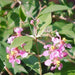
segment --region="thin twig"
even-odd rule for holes
[[[37,19],[40,13],[43,9],[47,7],[45,4],[42,8],[41,1],[39,0],[39,4],[40,6],[39,11],[36,17],[36,19]]]
[[[29,13],[31,12],[28,12],[26,8],[23,6],[23,7],[29,16],[34,20],[36,19]]]
[[[38,39],[37,38],[37,42],[42,43],[40,44],[44,45],[46,44],[42,41]]]
[[[69,59],[67,59],[68,61],[74,64],[75,64],[75,62],[73,60]]]
[[[75,57],[70,54],[66,49],[65,52],[67,52],[70,58],[75,59]]]
[[[75,8],[75,4],[72,8],[73,11]]]
[[[74,22],[72,19],[66,17],[55,15],[51,16],[54,18],[58,18],[62,20],[64,20],[72,23],[75,24],[75,20]]]
[[[9,75],[13,75],[9,69],[5,66],[6,67],[4,67],[6,71],[7,71]]]

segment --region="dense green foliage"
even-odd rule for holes
[[[7,39],[12,35],[16,35],[13,31],[14,28],[19,27],[21,27],[25,30],[22,33],[23,36],[17,38],[14,40],[10,47],[10,48],[17,47],[24,43],[28,44],[25,47],[26,51],[31,52],[34,54],[39,54],[37,53],[36,44],[34,40],[35,38],[36,37],[42,41],[45,41],[46,44],[50,40],[48,36],[43,36],[46,35],[48,33],[52,35],[54,35],[53,33],[57,30],[60,34],[63,37],[67,38],[67,42],[71,43],[72,45],[72,50],[69,51],[69,53],[73,56],[75,56],[75,21],[75,17],[74,13],[75,13],[73,6],[73,2],[68,2],[68,0],[59,0],[60,3],[58,4],[51,2],[47,0],[19,0],[21,1],[15,0],[0,0],[0,72],[6,73],[6,75],[8,75],[8,74],[4,68],[4,66],[8,66],[7,67],[13,74],[14,75],[21,75],[23,73],[25,75],[39,75],[39,69],[38,58],[33,55],[29,55],[27,58],[21,59],[22,63],[19,65],[18,66],[15,62],[15,66],[13,69],[10,63],[8,61],[6,57],[7,53],[6,52],[6,47],[10,45],[8,44],[7,43]],[[64,66],[61,71],[56,70],[53,72],[50,71],[50,67],[45,66],[43,62],[48,58],[42,57],[40,59],[40,61],[42,65],[42,69],[43,75],[74,75],[75,73],[75,59],[74,59],[69,56],[65,59],[62,60],[62,62]],[[30,20],[33,20],[31,19],[35,20],[35,19],[39,19],[39,22],[37,28],[37,36],[35,35],[36,33],[33,27],[34,26],[30,24]],[[40,54],[43,53],[44,49],[43,50],[43,45],[38,42],[38,44],[37,42],[39,48],[38,49]],[[66,61],[64,62],[63,60],[64,60]],[[36,25],[36,20],[35,22]],[[23,35],[28,35],[26,36]],[[71,61],[68,61],[69,60]]]

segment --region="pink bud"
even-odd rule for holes
[[[30,23],[31,24],[33,25],[34,24],[34,20],[31,20]]]
[[[41,22],[39,21],[41,20],[37,19],[37,23]]]
[[[63,52],[63,57],[66,57],[68,54],[65,52]]]
[[[58,70],[61,70],[63,66],[62,62],[58,68]]]
[[[46,60],[44,64],[47,66],[50,66],[52,62],[49,58],[48,60]]]

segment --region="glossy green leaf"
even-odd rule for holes
[[[31,38],[27,36],[23,36],[15,38],[11,45],[10,44],[10,48],[12,48],[20,46],[24,43],[26,43],[25,48],[27,51],[31,49],[32,45],[32,38]]]
[[[0,72],[3,70],[4,66],[4,65],[1,59],[0,60]]]
[[[37,57],[33,56],[29,56],[29,57],[22,60],[25,65],[26,63],[26,66],[30,67],[30,68],[39,74],[39,66]]]
[[[2,7],[12,2],[12,0],[0,0],[0,4]]]
[[[71,38],[75,38],[75,34],[73,30],[72,31],[73,27],[73,24],[72,23],[68,23],[64,21],[57,21],[59,22],[55,22],[53,25],[53,30],[57,30],[56,29],[62,34],[67,36]]]
[[[46,13],[48,14],[44,14],[39,17],[40,22],[38,26],[39,26],[38,35],[36,36],[41,36],[45,30],[48,25],[52,22],[51,13]]]
[[[24,21],[26,20],[26,16],[23,6],[20,6],[19,11],[19,15],[23,22]]]
[[[11,28],[18,26],[19,26],[20,19],[19,14],[19,9],[17,8],[13,10],[15,11],[13,12],[10,11],[7,16],[8,18],[8,27]]]
[[[6,48],[1,42],[0,44],[0,58],[3,62],[6,58]]]
[[[63,10],[61,11],[65,10],[72,9],[67,6],[63,5],[51,5],[49,6],[43,10],[40,14],[40,15],[43,14],[51,12],[59,11]]]
[[[13,29],[6,29],[3,34],[3,41],[6,41],[9,36],[13,33]]]
[[[14,74],[22,72],[27,73],[28,73],[25,68],[21,65],[15,64],[14,70]]]

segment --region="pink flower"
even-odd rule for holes
[[[20,50],[17,48],[13,48],[10,50],[9,51],[9,47],[7,47],[7,51],[8,55],[7,54],[7,59],[9,59],[9,63],[13,64],[12,65],[13,68],[14,66],[14,64],[15,62],[19,64],[21,63],[21,60],[16,58],[19,56],[23,58],[26,57],[27,57],[28,53],[25,51]]]
[[[10,38],[9,36],[7,43],[11,44],[16,37],[17,36],[11,36]]]
[[[22,34],[20,33],[24,30],[22,28],[18,27],[14,29],[14,32],[18,33],[16,34]]]
[[[59,69],[57,70],[61,70],[61,69],[63,66],[61,62],[60,62],[62,58],[66,57],[68,55],[65,51],[65,47],[70,48],[72,48],[71,44],[67,44],[65,43],[66,39],[65,38],[61,39],[61,37],[57,31],[56,33],[56,37],[52,37],[52,44],[44,45],[44,49],[46,49],[46,51],[44,51],[42,55],[46,57],[47,56],[49,56],[49,59],[46,60],[44,64],[47,66],[54,65],[52,66],[51,66],[51,70],[53,70],[57,68]]]

